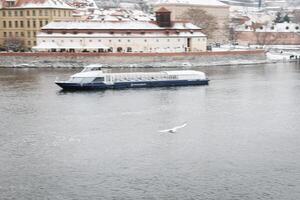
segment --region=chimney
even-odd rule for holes
[[[160,9],[156,11],[156,18],[157,24],[161,27],[171,27],[171,11],[170,11],[163,7],[160,8]]]

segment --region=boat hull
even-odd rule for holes
[[[209,81],[210,80],[206,79],[204,80],[178,80],[158,81],[150,81],[130,82],[119,82],[109,85],[110,84],[100,83],[84,83],[84,84],[65,82],[54,82],[64,90],[96,90],[117,89],[138,88],[143,88],[164,87],[186,86],[209,85]]]

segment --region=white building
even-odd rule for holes
[[[162,9],[156,13],[157,21],[103,21],[88,21],[54,22],[50,23],[42,28],[42,30],[37,36],[37,45],[33,49],[37,51],[83,52],[134,52],[138,53],[143,52],[195,52],[206,51],[206,47],[207,41],[206,36],[202,33],[200,28],[188,22],[180,22],[170,21],[170,12],[164,9]]]
[[[250,32],[260,32],[279,33],[300,33],[300,24],[294,23],[290,23],[286,22],[282,23],[274,23],[262,24],[254,29],[251,22],[249,22],[249,21],[242,25],[236,26],[235,30],[237,31]]]
[[[229,8],[231,7],[217,0],[158,0],[153,6],[155,11],[161,8],[165,8],[171,11],[173,20],[185,20],[190,17],[185,13],[192,11],[197,13],[197,10],[205,11],[208,15],[212,16],[217,28],[214,31],[210,30],[205,30],[205,26],[203,25],[204,29],[203,31],[208,35],[208,39],[210,43],[228,43],[229,29],[228,25],[229,23]],[[201,24],[200,21],[199,19],[199,24]]]

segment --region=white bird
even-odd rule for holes
[[[161,130],[158,132],[165,133],[174,133],[178,131],[176,130],[178,130],[185,127],[186,125],[187,127],[187,123],[185,123],[179,126],[176,126],[170,129],[162,130]]]

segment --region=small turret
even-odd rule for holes
[[[163,7],[161,8],[160,9],[156,11],[156,18],[157,24],[161,27],[171,27],[171,11],[167,10],[167,9]]]

